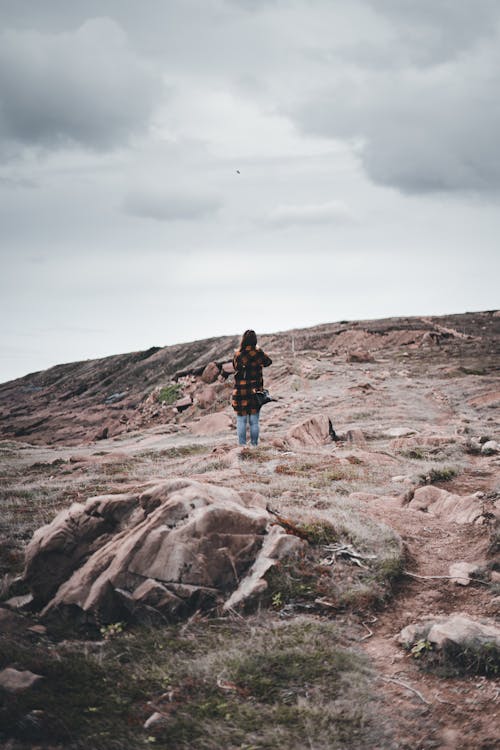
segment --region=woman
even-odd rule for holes
[[[246,444],[247,424],[249,421],[251,445],[258,445],[259,431],[259,409],[255,400],[254,393],[263,389],[263,383],[262,368],[271,365],[272,361],[257,345],[257,337],[255,331],[249,329],[243,333],[239,349],[234,353],[233,364],[235,371],[235,385],[232,396],[232,405],[237,413],[237,433],[240,446]]]

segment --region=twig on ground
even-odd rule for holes
[[[424,704],[429,705],[433,705],[428,701],[426,700],[420,691],[419,691],[406,683],[396,678],[390,677],[386,677],[380,676],[379,679],[386,682],[391,682],[399,685],[414,693]]]
[[[364,636],[360,639],[360,642],[362,642],[373,636],[373,631],[367,626],[366,621],[364,621],[360,624],[368,631],[368,634]],[[369,620],[370,624],[377,622],[378,618],[374,616],[373,616],[370,621]]]
[[[424,576],[412,573],[406,570],[403,570],[402,573],[413,578],[421,580],[430,580],[437,579],[450,580],[454,580],[460,576]],[[474,582],[481,583],[488,586],[490,585],[490,582],[477,578],[470,578],[469,581]]]

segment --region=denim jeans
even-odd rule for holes
[[[250,436],[251,444],[256,446],[258,444],[259,432],[259,413],[257,412],[256,414],[244,415],[243,416],[237,415],[237,432],[239,445],[245,445],[247,440],[246,436],[247,430],[247,422],[250,426]]]

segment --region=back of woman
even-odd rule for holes
[[[240,346],[233,358],[233,364],[235,371],[235,385],[232,396],[232,405],[237,413],[238,436],[240,445],[246,445],[246,432],[247,422],[250,422],[250,435],[252,444],[257,446],[259,431],[259,410],[254,396],[255,392],[263,389],[263,379],[262,368],[272,364],[272,360],[257,346],[257,336],[253,330],[247,330],[243,335]]]

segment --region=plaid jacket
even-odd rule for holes
[[[261,349],[247,346],[242,350],[237,350],[234,355],[233,360],[233,364],[235,371],[235,385],[232,395],[232,405],[238,415],[256,414],[258,411],[253,394],[257,390],[262,390],[263,384],[262,368],[272,364],[272,360]]]

